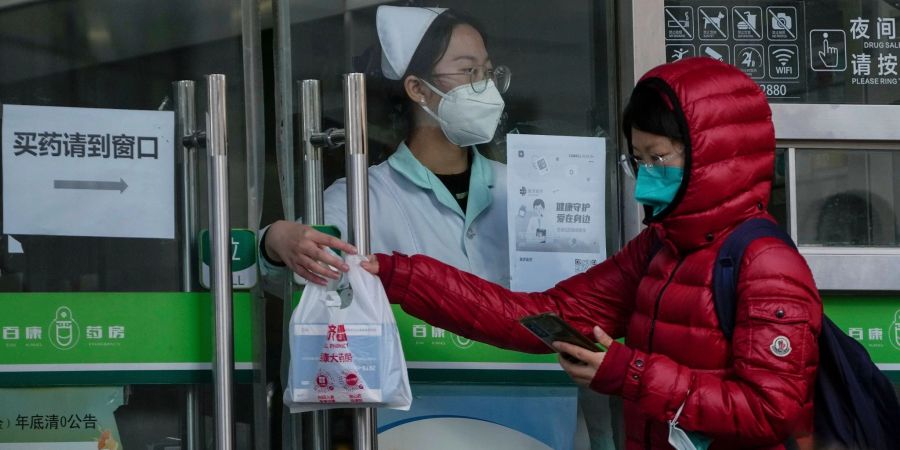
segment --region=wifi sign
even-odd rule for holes
[[[782,49],[774,50],[772,53],[773,57],[775,57],[776,61],[783,67],[787,66],[790,61],[795,54],[791,49],[783,48]]]
[[[799,49],[797,45],[789,44],[784,44],[780,45],[768,45],[769,61],[769,76],[773,79],[798,79],[800,75],[799,61],[800,61]]]

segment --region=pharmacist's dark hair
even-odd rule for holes
[[[475,29],[481,36],[487,46],[487,40],[483,28],[478,21],[464,13],[448,9],[436,17],[424,35],[411,59],[408,67],[401,80],[396,80],[402,85],[402,80],[411,75],[423,78],[430,78],[434,67],[446,53],[454,29],[460,25],[468,25]]]

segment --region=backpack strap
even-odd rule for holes
[[[758,218],[745,221],[731,232],[718,252],[713,271],[713,294],[715,307],[720,326],[726,338],[730,340],[734,330],[737,300],[736,292],[739,278],[740,266],[744,252],[751,242],[762,237],[776,237],[796,249],[793,239],[776,224],[768,219]]]

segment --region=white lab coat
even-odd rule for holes
[[[507,287],[509,283],[506,192],[506,168],[503,164],[487,159],[474,149],[466,213],[464,214],[453,196],[439,179],[415,158],[405,143],[401,143],[395,153],[385,162],[369,168],[369,197],[370,245],[372,253],[389,253],[396,251],[407,254],[423,254]],[[340,229],[342,238],[347,239],[346,179],[339,179],[324,192],[325,222]],[[263,273],[275,268],[261,258]]]

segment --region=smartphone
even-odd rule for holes
[[[557,350],[552,347],[552,343],[556,341],[566,342],[586,349],[594,352],[607,351],[603,346],[590,340],[567,323],[554,313],[548,312],[540,314],[524,317],[518,320],[521,324],[555,351]],[[581,363],[582,361],[566,353],[560,353],[564,358],[572,362]]]

